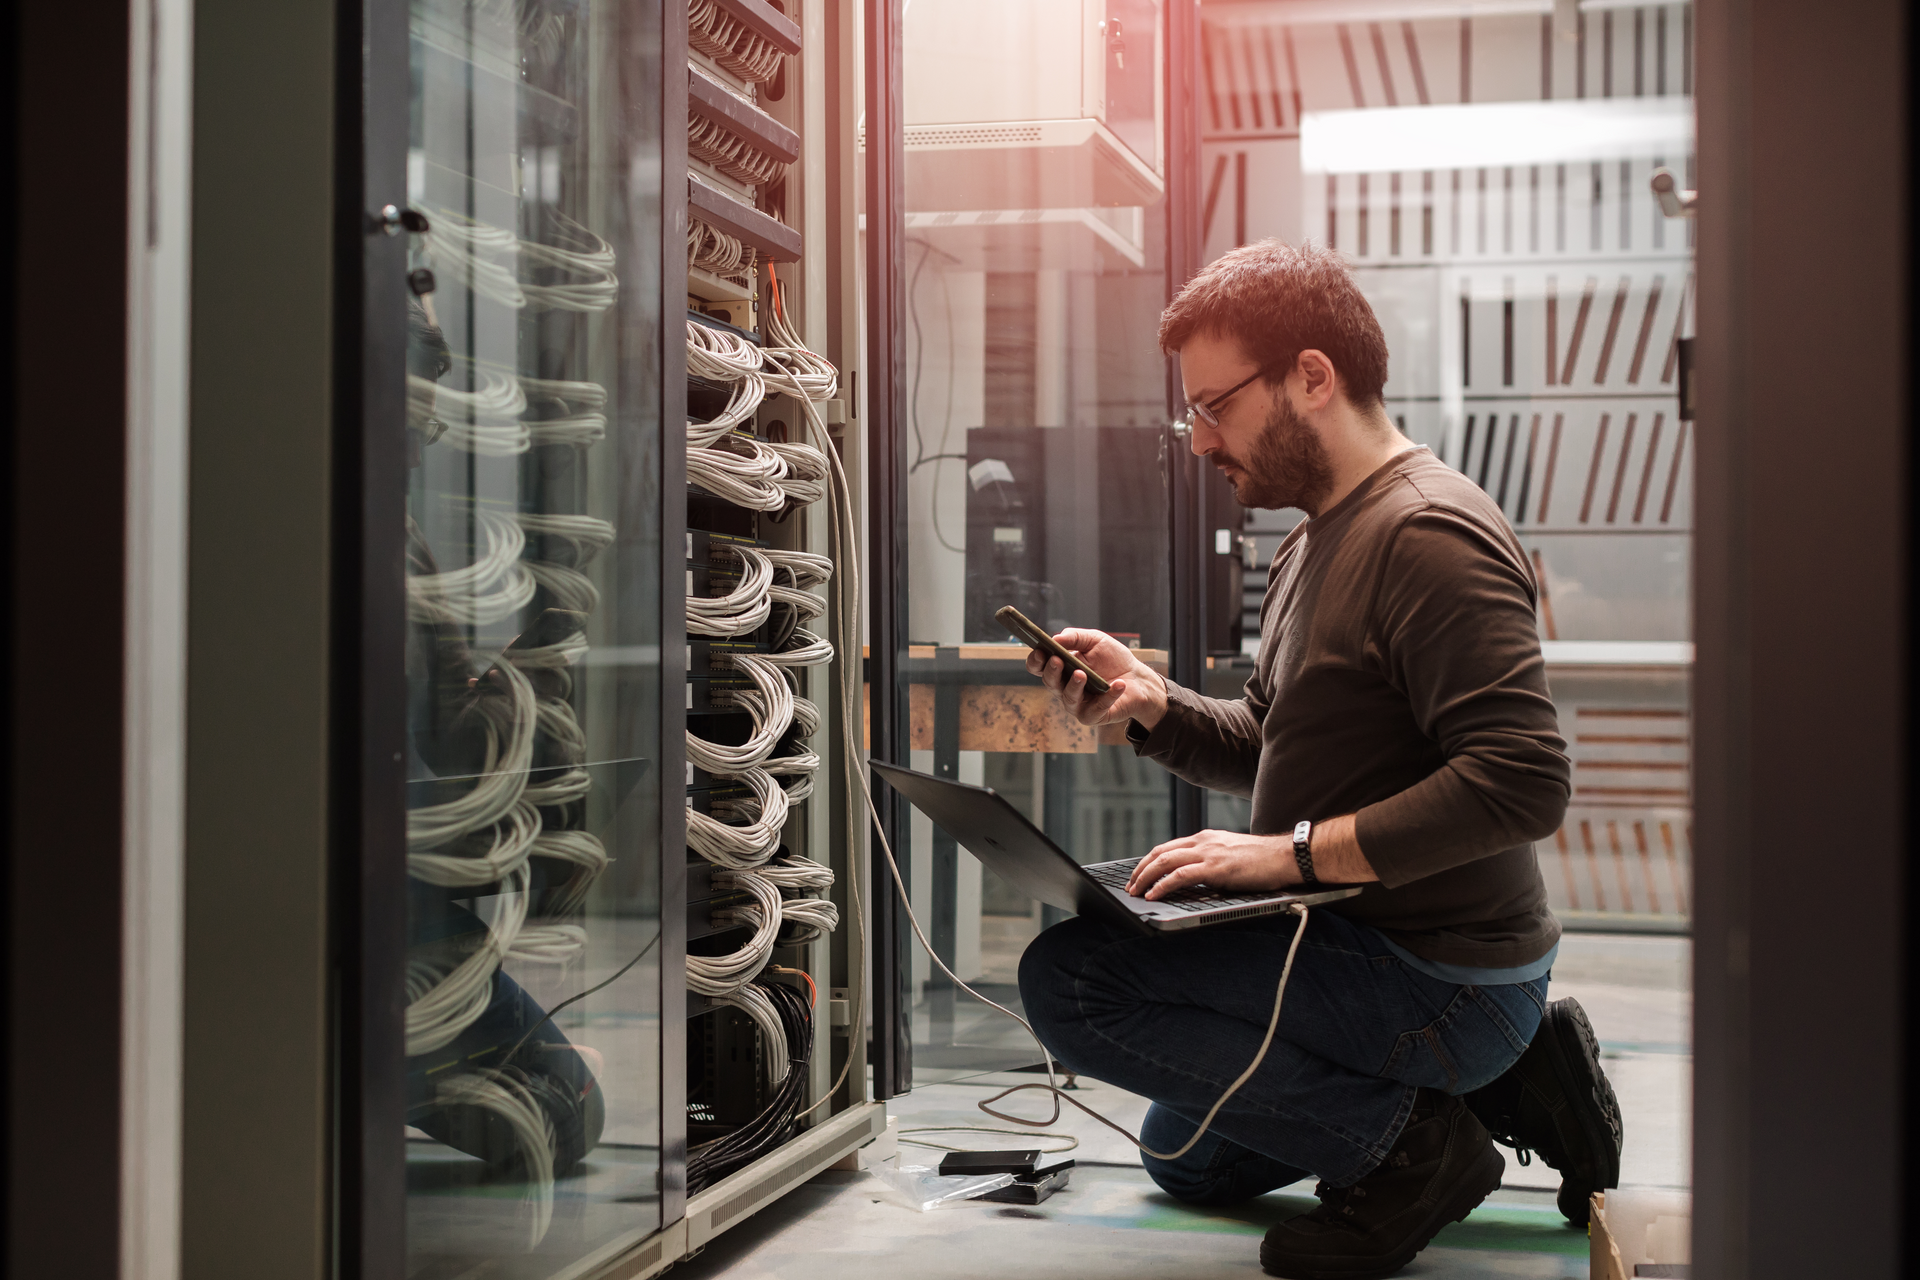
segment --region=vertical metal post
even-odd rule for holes
[[[366,1],[340,6],[336,106],[337,210],[335,384],[332,807],[339,820],[333,834],[334,904],[340,960],[337,1233],[342,1272],[372,1280],[404,1274],[406,1224],[404,1043],[406,918],[404,765],[406,688],[404,619],[406,235],[390,235],[368,221],[375,210],[407,204],[408,39],[405,7]]]
[[[901,0],[863,0],[865,63],[865,146],[867,411],[870,686],[871,755],[875,759],[906,764],[909,739],[906,702],[897,679],[907,626],[905,497],[906,487],[904,348],[904,279],[900,270],[905,239]],[[880,849],[875,848],[873,870],[873,1059],[877,1097],[884,1099],[906,1092],[911,1086],[911,1032],[898,895]],[[903,858],[907,847],[906,811],[884,787],[876,787],[874,798],[886,838]]]
[[[1200,199],[1200,9],[1195,4],[1173,4],[1166,7],[1166,89],[1167,291],[1169,298],[1200,269],[1203,250]],[[1166,445],[1169,490],[1172,617],[1170,673],[1177,683],[1198,689],[1204,680],[1207,618],[1205,516],[1200,462],[1190,453],[1186,434],[1169,430]],[[1190,834],[1205,826],[1205,792],[1177,778],[1172,781],[1175,835]],[[1185,409],[1176,360],[1168,359],[1167,407],[1170,420],[1177,421]]]
[[[955,838],[935,823],[932,833],[930,898],[931,902],[930,936],[936,956],[950,966],[957,964],[958,888],[959,849]],[[957,780],[960,745],[961,678],[958,647],[942,646],[936,649],[935,671],[934,772],[939,777]],[[929,1023],[928,1044],[934,1046],[952,1045],[957,993],[948,976],[930,965],[928,985]]]
[[[663,1],[639,21],[659,22],[658,38],[661,135],[659,189],[663,194],[659,220],[661,405],[661,578],[661,789],[659,842],[660,908],[660,1026],[661,1224],[683,1218],[686,1196],[687,991],[685,985],[687,848],[682,783],[685,773],[685,741],[681,697],[686,685],[685,531],[688,517],[685,437],[669,425],[686,423],[686,346],[681,318],[686,296],[687,158],[685,130],[672,124],[685,118],[687,97],[687,7]],[[645,177],[635,166],[633,200],[645,200]]]

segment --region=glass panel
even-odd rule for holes
[[[591,0],[420,0],[412,6],[409,201],[432,225],[415,240],[414,281],[435,284],[410,309],[407,563],[409,612],[408,1275],[540,1277],[658,1229],[659,1109],[660,540],[658,381],[658,204],[633,195],[659,191],[657,11]]]
[[[1684,1130],[1690,863],[1689,607],[1694,439],[1677,412],[1682,338],[1692,333],[1693,223],[1664,216],[1649,187],[1654,169],[1669,166],[1683,188],[1693,187],[1692,6],[1654,4],[1411,22],[1209,26],[1204,74],[1207,257],[1255,239],[1318,240],[1347,254],[1384,327],[1392,359],[1386,402],[1404,431],[1474,479],[1503,509],[1537,569],[1548,677],[1575,765],[1573,801],[1561,830],[1536,847],[1553,909],[1571,932],[1555,968],[1553,996],[1576,994],[1589,1006],[1622,1096],[1647,1109],[1627,1115],[1630,1132]],[[1683,1185],[1689,1175],[1682,1147],[1628,1144],[1625,1180]],[[1264,569],[1300,512],[1248,512],[1257,566]],[[1247,576],[1246,629],[1255,636],[1264,573]],[[1245,818],[1220,802],[1209,820]]]
[[[1001,790],[1081,863],[1138,855],[1172,832],[1171,780],[1157,767],[1138,760],[1117,731],[1091,732],[1069,721],[1021,664],[1026,652],[992,618],[1008,603],[1048,628],[1097,627],[1124,637],[1164,664],[1169,643],[1165,367],[1154,338],[1166,293],[1160,4],[1150,0],[914,0],[905,17],[908,450],[909,648],[899,665],[912,713],[912,765]],[[1063,913],[1025,898],[915,814],[910,877],[914,908],[947,962],[991,997],[1017,1008],[1016,965],[1027,941]],[[921,1080],[1033,1063],[1039,1054],[1017,1025],[954,991],[915,948],[911,981],[916,1074]]]

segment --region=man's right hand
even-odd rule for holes
[[[1135,720],[1150,731],[1167,712],[1167,683],[1165,678],[1138,660],[1133,650],[1106,633],[1095,630],[1070,628],[1053,638],[1111,684],[1106,695],[1089,696],[1086,675],[1075,670],[1069,675],[1065,662],[1033,649],[1027,656],[1026,667],[1058,695],[1063,706],[1079,723],[1091,726]]]

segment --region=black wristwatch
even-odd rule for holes
[[[1293,833],[1293,847],[1295,858],[1304,882],[1308,884],[1317,884],[1317,877],[1314,870],[1310,845],[1312,826],[1310,821],[1303,820],[1296,824]]]

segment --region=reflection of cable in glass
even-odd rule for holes
[[[913,435],[915,456],[909,465],[909,476],[923,465],[934,464],[930,520],[937,542],[949,551],[964,555],[964,547],[957,547],[947,541],[939,526],[939,462],[955,458],[964,461],[965,455],[944,453],[946,441],[951,428],[955,354],[952,309],[951,286],[943,270],[941,278],[945,300],[948,347],[947,378],[947,410],[938,453],[926,455],[920,423],[920,394],[924,357],[924,334],[918,311],[918,284],[920,275],[936,250],[927,240],[912,240],[923,249],[907,288],[910,327],[914,338],[914,351],[909,396],[909,423]],[[959,261],[943,253],[951,262]]]
[[[487,1011],[492,998],[492,980],[525,920],[531,879],[524,864],[505,880],[486,937],[468,954],[459,957],[457,946],[422,948],[409,957],[406,976],[407,1007],[405,1015],[406,1055],[412,1057],[444,1047]]]
[[[595,312],[607,310],[618,299],[619,283],[613,269],[617,259],[608,241],[563,215],[553,215],[563,229],[564,243],[552,244],[520,239],[511,232],[442,208],[433,214],[430,231],[421,235],[422,246],[434,266],[466,284],[473,292],[510,307]],[[568,272],[585,278],[561,283],[527,283],[520,280],[517,265],[522,259],[534,267]]]
[[[553,1019],[561,1010],[602,990],[626,974],[646,956],[660,940],[661,934],[656,932],[643,948],[614,973],[600,982],[552,1006],[538,1023],[527,1030],[502,1060],[511,1062],[539,1030]]]
[[[453,1074],[436,1084],[435,1101],[442,1106],[465,1106],[478,1108],[502,1119],[509,1126],[526,1167],[521,1171],[525,1185],[524,1195],[534,1209],[529,1235],[529,1249],[539,1245],[551,1225],[554,1180],[553,1155],[556,1139],[549,1113],[521,1081],[518,1072],[482,1068]]]

